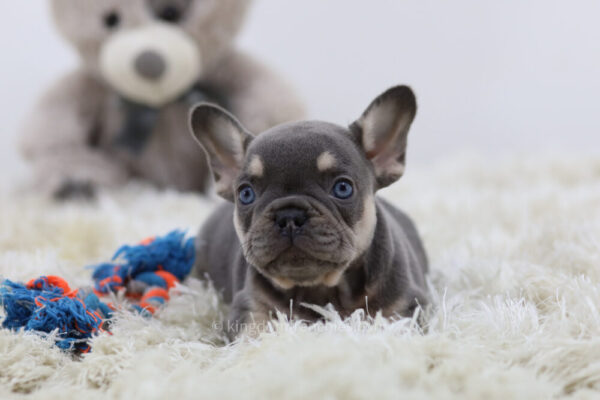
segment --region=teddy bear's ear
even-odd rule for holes
[[[215,179],[217,193],[228,200],[233,201],[234,190],[233,185],[243,165],[246,149],[253,137],[241,124],[235,117],[225,110],[215,105],[203,103],[195,106],[190,112],[189,123],[192,135],[205,151]]]
[[[363,149],[367,157],[374,166],[378,188],[386,187],[397,180],[403,175],[405,166],[405,158],[408,132],[416,113],[417,108],[415,96],[412,90],[406,86],[397,86],[388,90],[376,98],[357,121],[351,125],[351,130],[356,136],[356,140]]]

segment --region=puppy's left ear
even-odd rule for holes
[[[373,164],[379,189],[387,186],[398,180],[404,174],[408,131],[415,116],[417,108],[415,96],[412,90],[406,86],[396,86],[386,91],[374,100],[359,119],[351,125],[351,130],[356,136],[357,141],[362,147],[367,157]]]
[[[230,201],[234,200],[234,183],[243,165],[246,150],[253,137],[241,124],[235,117],[225,110],[217,106],[209,104],[199,104],[190,111],[189,124],[192,135],[205,151],[215,180],[217,193],[224,198]]]

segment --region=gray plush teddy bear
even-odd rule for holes
[[[260,132],[272,126],[303,117],[303,108],[290,87],[270,71],[232,46],[252,1],[244,0],[51,0],[51,8],[59,31],[77,50],[81,57],[81,66],[61,80],[44,95],[27,121],[21,143],[24,156],[33,163],[37,178],[37,187],[59,197],[78,195],[91,195],[96,187],[121,185],[132,178],[144,179],[162,187],[171,187],[181,190],[205,191],[210,180],[204,153],[189,139],[186,115],[191,105],[200,101],[210,101],[229,109],[251,130]]]

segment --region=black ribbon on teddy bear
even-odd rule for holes
[[[126,149],[136,155],[140,154],[148,143],[158,119],[162,108],[155,108],[120,97],[120,101],[121,109],[124,115],[124,122],[116,138],[115,143],[118,146]],[[191,107],[193,105],[200,102],[209,102],[217,104],[227,109],[228,105],[224,96],[216,90],[208,85],[199,82],[182,95],[176,102],[183,102]]]

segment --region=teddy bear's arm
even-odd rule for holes
[[[101,186],[109,186],[120,183],[127,179],[128,173],[124,166],[92,146],[95,134],[99,134],[99,121],[101,116],[102,104],[105,94],[103,87],[93,78],[82,71],[75,71],[57,82],[39,101],[27,119],[20,141],[20,147],[24,157],[32,162],[35,170],[37,187],[53,195],[66,196],[73,191],[76,195],[80,187],[84,189],[83,195],[90,187]]]
[[[224,88],[232,111],[249,130],[255,133],[259,133],[276,125],[286,122],[302,119],[305,114],[304,106],[291,86],[275,73],[249,56],[243,53],[233,51],[225,57],[217,70],[210,74],[209,78],[219,87]]]

